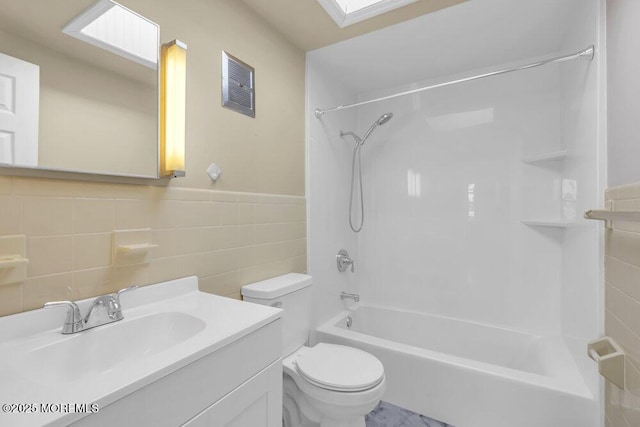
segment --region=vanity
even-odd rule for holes
[[[121,305],[124,319],[72,334],[61,334],[66,311],[40,309],[0,318],[0,401],[3,405],[0,414],[0,425],[23,426],[138,426],[142,425],[203,427],[208,426],[280,427],[282,420],[281,322],[279,309],[257,305],[200,292],[196,276],[138,288],[121,296]],[[92,302],[93,298],[77,302],[82,313],[86,313]]]

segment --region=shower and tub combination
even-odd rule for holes
[[[383,362],[387,379],[386,401],[458,427],[603,426],[602,387],[595,365],[586,356],[586,343],[602,334],[600,230],[582,219],[579,213],[600,202],[604,187],[602,155],[604,120],[602,101],[602,2],[595,0],[526,1],[474,0],[345,42],[307,54],[309,270],[315,281],[314,341],[342,344],[367,350]],[[335,252],[346,248],[357,269],[336,270]],[[360,302],[340,298],[342,292],[359,295]],[[355,129],[368,129],[361,138]]]

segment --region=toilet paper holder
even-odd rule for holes
[[[589,357],[598,364],[599,373],[608,380],[620,388],[624,390],[625,378],[625,356],[623,351],[617,343],[611,337],[606,336],[589,342],[587,352]]]

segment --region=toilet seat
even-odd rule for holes
[[[314,347],[300,353],[296,359],[296,371],[304,380],[318,387],[328,390],[343,392],[356,392],[368,390],[380,384],[384,378],[384,369],[382,363],[371,354],[355,348],[333,344],[319,343]]]

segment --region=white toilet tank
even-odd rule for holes
[[[242,293],[244,301],[283,308],[282,317],[283,357],[288,356],[300,348],[307,342],[310,328],[311,314],[311,289],[312,277],[304,274],[296,273],[291,273],[247,285],[242,287]]]

